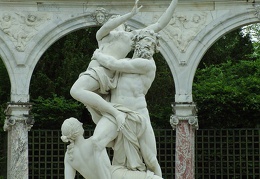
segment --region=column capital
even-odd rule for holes
[[[172,104],[174,114],[170,116],[170,123],[173,129],[177,129],[176,128],[180,121],[188,121],[188,122],[193,128],[198,129],[199,125],[198,124],[197,110],[196,105],[195,103],[176,103]]]
[[[13,126],[18,122],[23,122],[27,125],[27,129],[30,130],[34,123],[34,119],[33,116],[29,115],[29,111],[31,110],[33,103],[25,102],[11,102],[7,103],[7,108],[5,109],[5,113],[6,117],[4,127],[3,126],[4,131],[6,131],[11,130],[12,126]]]

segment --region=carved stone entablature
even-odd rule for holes
[[[51,12],[60,11],[60,6],[56,3],[52,2],[54,3],[39,2],[37,2],[37,7],[39,12],[40,11]]]
[[[34,123],[34,119],[33,116],[29,115],[28,114],[32,106],[32,103],[27,103],[19,102],[17,103],[9,103],[5,111],[6,117],[3,129],[6,131],[11,130],[11,127],[15,125],[18,122],[23,122],[26,124],[27,128],[27,130],[30,130]]]
[[[188,122],[193,128],[198,129],[199,127],[198,123],[198,119],[197,116],[183,116],[171,115],[170,119],[170,123],[173,129],[177,129],[176,128],[179,123],[179,121],[188,121]]]
[[[201,29],[202,29],[206,26],[206,22],[208,14],[207,12],[195,12],[187,13],[180,12],[176,13],[166,29],[166,31],[177,47],[182,53],[185,53],[187,48],[192,40],[194,39]]]
[[[14,45],[16,50],[20,52],[26,51],[25,50],[26,46],[31,39],[35,36],[41,27],[45,24],[47,20],[51,20],[50,19],[47,14],[39,13],[25,13],[19,12],[21,13],[8,12],[4,12],[0,14],[0,30],[2,30],[5,34],[9,36]]]

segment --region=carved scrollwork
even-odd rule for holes
[[[183,102],[185,103],[176,103],[172,104],[172,106],[174,114],[170,116],[170,123],[173,129],[175,130],[178,125],[179,125],[180,121],[188,121],[188,125],[189,123],[193,128],[198,129],[199,125],[198,124],[197,110],[196,105],[193,103],[188,103]],[[180,114],[181,112],[181,116]]]
[[[26,124],[27,128],[27,129],[29,132],[32,127],[33,127],[34,121],[34,120],[33,116],[29,115],[31,116],[27,115],[29,116],[22,115],[24,116],[6,116],[6,117],[3,129],[5,131],[9,131],[13,125],[14,126],[18,121],[24,122]]]
[[[197,116],[183,116],[171,115],[170,119],[170,123],[173,129],[177,129],[176,128],[179,123],[179,121],[188,121],[188,122],[193,128],[198,129],[199,125],[198,124],[198,120]]]
[[[3,127],[4,131],[6,131],[11,130],[12,126],[14,126],[17,122],[21,122],[25,124],[27,127],[28,132],[32,127],[34,123],[34,118],[33,116],[28,114],[23,114],[29,112],[33,104],[25,102],[18,102],[16,103],[12,103],[8,104],[7,108],[5,111],[6,117],[5,122]],[[24,111],[20,114],[13,114],[14,111]]]
[[[170,118],[170,124],[174,130],[175,129],[176,129],[177,124],[178,126],[179,121],[178,117],[175,115],[171,115]]]
[[[26,46],[31,39],[36,35],[39,30],[39,27],[43,25],[47,20],[49,20],[48,16],[44,14],[28,13],[20,14],[22,13],[8,13],[6,12],[0,15],[0,28],[11,40],[14,44],[17,51],[22,52],[25,50]]]

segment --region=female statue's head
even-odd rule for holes
[[[63,142],[69,142],[75,141],[75,140],[78,136],[82,136],[84,134],[84,130],[82,126],[82,123],[80,122],[75,118],[71,117],[71,118],[66,119],[63,123],[61,127],[62,136],[61,138]]]

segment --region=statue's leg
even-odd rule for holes
[[[162,173],[161,168],[158,161],[157,157],[157,153],[155,137],[154,132],[152,128],[151,124],[147,124],[147,127],[144,133],[143,134],[139,139],[141,152],[144,159],[146,165],[149,170],[155,173],[156,176],[162,177]]]
[[[88,106],[93,108],[99,111],[108,113],[113,116],[114,116],[117,121],[118,125],[118,129],[119,129],[123,126],[125,121],[125,114],[119,111],[115,108],[108,102],[99,95],[98,94],[93,91],[95,91],[99,89],[99,85],[98,81],[97,81],[89,75],[81,75],[73,85],[70,91],[71,96],[78,101],[82,102],[85,106]]]
[[[117,167],[118,166],[115,166],[115,167],[112,167],[112,178],[115,179],[113,178],[120,179],[148,179],[146,178],[153,179],[163,179],[163,178],[153,174],[153,173],[146,171],[141,171],[135,170],[135,171],[127,169],[128,168],[114,168]]]
[[[107,145],[110,142],[114,140],[117,136],[118,135],[117,128],[116,124],[114,123],[104,116],[99,120],[99,122],[97,124],[92,137],[96,142],[98,148],[104,149]]]
[[[92,137],[92,141],[94,146],[94,157],[98,164],[98,166],[97,171],[98,169],[100,179],[111,179],[111,171],[107,169],[107,168],[104,164],[101,157],[101,153],[105,150],[106,150],[106,146],[117,137],[118,134],[117,129],[117,125],[110,121],[110,120],[103,116],[97,124]]]

